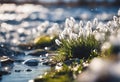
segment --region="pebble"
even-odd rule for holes
[[[15,70],[15,72],[21,72],[21,70]]]
[[[22,63],[28,66],[38,66],[39,62],[39,60],[35,59],[29,59],[25,61]]]
[[[30,69],[25,70],[28,72],[29,72],[33,71]]]

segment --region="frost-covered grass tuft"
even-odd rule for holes
[[[90,37],[85,38],[82,36],[76,39],[70,40],[69,41],[67,40],[61,40],[62,45],[61,43],[59,50],[58,48],[58,53],[61,55],[65,56],[65,59],[75,58],[86,59],[98,56],[98,55],[100,51],[100,42],[96,40],[93,36],[88,36]]]
[[[90,61],[96,57],[101,58],[107,57],[109,59],[110,56],[113,57],[112,53],[116,57],[112,59],[114,60],[115,58],[118,59],[119,59],[120,47],[120,9],[118,12],[118,16],[113,16],[113,20],[106,23],[98,22],[98,19],[96,18],[92,21],[88,21],[85,25],[83,21],[80,21],[78,24],[73,17],[67,18],[65,22],[65,27],[63,31],[59,34],[59,38],[55,39],[55,41],[58,46],[58,55],[54,56],[53,59],[56,63],[55,69],[50,72],[42,78],[37,81],[48,82],[74,82],[78,74],[80,74],[82,71],[84,74],[83,70],[87,70],[86,75],[89,75],[89,73],[87,73],[89,69],[89,67],[91,67],[95,68],[94,65],[96,65],[96,67],[95,72],[96,70],[100,71],[99,68],[100,68],[99,63],[101,66],[105,66],[107,65],[102,65],[101,60],[99,60],[99,58],[97,63],[95,62],[91,66]],[[77,63],[77,64],[71,60],[77,60],[75,59],[79,60]],[[66,61],[68,65],[63,65],[66,64]],[[94,72],[93,74],[98,74]],[[84,75],[82,77],[86,78]],[[109,63],[111,63],[110,61]],[[91,71],[90,73],[92,73]],[[81,82],[80,80],[79,82]],[[58,64],[60,65],[57,65]]]
[[[96,18],[92,21],[88,21],[86,24],[82,21],[80,19],[80,21],[78,24],[73,17],[67,18],[65,22],[65,26],[63,31],[59,34],[59,38],[55,40],[56,43],[59,47],[58,51],[59,55],[55,58],[58,58],[59,61],[63,61],[68,59],[75,58],[86,59],[93,58],[100,55],[102,52],[102,54],[104,53],[111,54],[113,50],[111,50],[114,45],[120,45],[120,22],[119,9],[118,14],[118,16],[113,16],[113,20],[106,23],[99,22],[97,18]]]

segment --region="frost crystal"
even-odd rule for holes
[[[61,43],[58,39],[55,39],[55,43],[59,46]]]

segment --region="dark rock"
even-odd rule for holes
[[[38,66],[39,62],[39,60],[35,59],[29,59],[25,61],[22,63],[29,66]]]
[[[46,65],[50,65],[50,63],[48,62],[44,62],[41,64]]]
[[[0,76],[10,74],[12,73],[9,71],[0,71]]]
[[[15,61],[7,56],[3,56],[1,57],[0,58],[1,66],[12,65],[14,62]]]
[[[28,72],[29,72],[33,71],[30,69],[25,70]]]
[[[2,75],[0,73],[0,80],[2,80]]]
[[[23,50],[32,50],[34,45],[33,43],[28,43],[26,44],[19,44],[18,47]]]
[[[21,70],[15,70],[15,72],[21,72]]]

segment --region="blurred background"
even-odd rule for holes
[[[63,27],[65,19],[68,17],[74,17],[77,22],[78,22],[81,20],[85,21],[92,20],[95,18],[99,18],[97,19],[103,22],[108,22],[106,21],[111,20],[114,15],[116,15],[118,10],[120,6],[120,0],[0,0],[0,23],[1,27],[0,34],[0,42],[4,42],[16,44],[20,44],[18,43],[29,41],[34,38],[41,35],[42,34],[50,33],[49,30],[49,29],[54,23],[58,23],[59,25],[59,26]]]
[[[84,6],[88,5],[95,6],[101,5],[108,6],[109,5],[110,6],[111,5],[115,5],[115,6],[120,4],[120,0],[0,0],[1,3],[18,3],[16,4],[29,3],[39,4],[46,5],[54,5],[52,4],[57,5],[62,5],[75,6],[79,6],[86,5]]]

